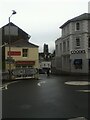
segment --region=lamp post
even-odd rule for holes
[[[10,30],[11,32],[10,27],[10,19],[12,16],[12,15],[16,14],[16,11],[14,10],[12,10],[12,13],[10,17],[9,18],[9,54],[8,52],[9,56],[9,80],[11,80],[11,52],[10,54],[11,50],[11,35]]]

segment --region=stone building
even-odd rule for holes
[[[39,61],[38,50],[38,46],[30,42],[29,41],[29,40],[31,36],[24,31],[20,28],[14,24],[12,23],[10,23],[10,35],[9,32],[9,24],[6,25],[1,28],[0,27],[1,35],[0,33],[0,38],[2,42],[2,67],[3,71],[7,71],[10,70],[10,71],[19,69],[18,75],[20,71],[21,73],[22,71],[20,70],[23,70],[23,73],[27,74],[26,73],[28,72],[24,72],[26,70],[28,70],[29,74],[30,72],[30,68],[40,69],[39,68]]]
[[[59,73],[79,73],[79,74],[81,73],[86,74],[90,73],[90,13],[85,13],[69,20],[63,24],[60,28],[62,29],[62,36],[55,41],[55,47],[56,45],[55,52],[56,53],[55,60],[56,72]]]

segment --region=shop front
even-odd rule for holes
[[[75,59],[74,61],[74,65],[75,69],[82,69],[82,59]]]
[[[15,64],[15,68],[33,68],[35,64],[35,61],[16,61]]]

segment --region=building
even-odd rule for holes
[[[90,13],[90,0],[88,3],[88,13]]]
[[[10,55],[12,59],[11,63],[11,67],[12,69],[21,68],[32,68],[30,67],[34,68],[38,68],[39,65],[38,60],[38,46],[31,43],[26,40],[21,39],[11,44],[11,49],[10,54],[9,51],[9,47],[7,44],[5,47],[5,62],[6,60],[5,64],[6,62],[5,67],[7,71],[9,69],[9,53]]]
[[[43,47],[44,51],[43,49],[44,54],[48,54],[49,53],[48,49],[48,45],[46,44],[44,44],[44,49]]]
[[[3,45],[2,50],[2,63],[3,63],[2,65],[3,71],[8,71],[9,69],[14,70],[14,71],[18,69],[21,70],[25,71],[27,69],[29,73],[30,68],[33,68],[38,69],[39,67],[38,49],[38,46],[29,42],[29,40],[31,36],[14,24],[12,23],[10,23],[10,36],[9,33],[9,24],[8,24],[4,26],[0,29],[2,32],[2,47]]]
[[[48,45],[46,44],[44,44],[43,48],[43,52],[41,53],[39,53],[39,68],[41,72],[39,73],[42,73],[42,70],[44,74],[47,70],[51,70],[51,53],[48,52]]]
[[[74,18],[69,20],[63,24],[60,28],[62,29],[62,36],[55,41],[55,60],[56,72],[59,73],[79,73],[79,74],[81,73],[86,74],[90,73],[90,13],[85,13],[83,14],[78,16]]]

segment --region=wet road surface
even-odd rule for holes
[[[84,117],[88,118],[88,97],[89,93],[77,91],[80,90],[88,90],[88,86],[85,85],[81,86],[80,85],[78,86],[69,85],[65,84],[65,82],[70,81],[83,81],[88,80],[88,77],[78,76],[74,77],[76,76],[52,76],[48,77],[45,75],[40,75],[40,79],[38,80],[21,80],[18,82],[16,82],[13,84],[8,85],[7,88],[2,91],[2,99],[3,103],[2,104],[2,108],[3,118],[65,118]]]

